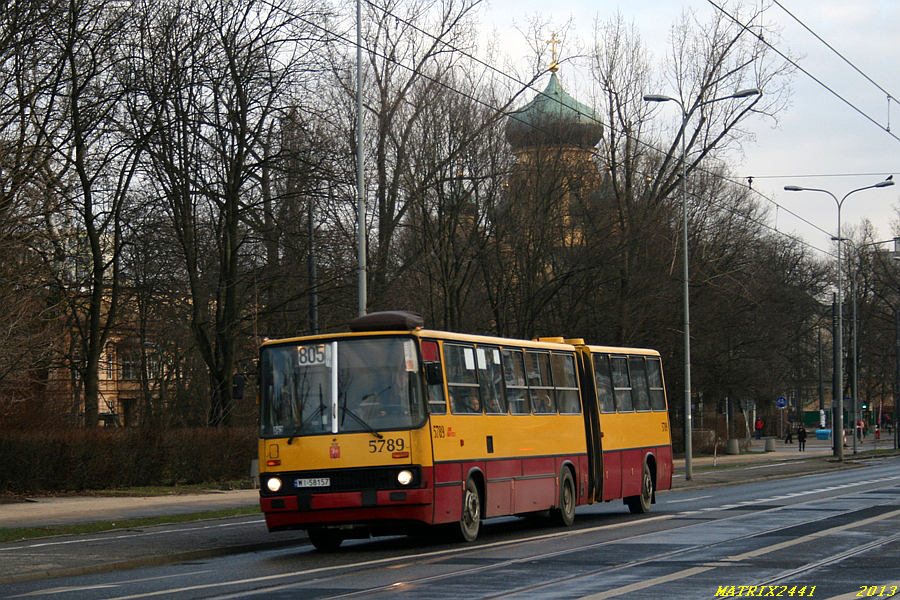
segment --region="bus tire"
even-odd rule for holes
[[[631,513],[634,514],[642,514],[650,512],[653,492],[653,481],[649,465],[644,461],[641,480],[641,493],[637,496],[632,496],[625,499]]]
[[[318,550],[324,552],[336,552],[342,544],[343,538],[340,533],[335,530],[327,528],[316,527],[307,529],[307,533],[310,543]]]
[[[558,526],[565,527],[570,526],[574,522],[576,502],[577,500],[575,486],[570,470],[566,468],[563,473],[560,486],[560,491],[559,506],[551,511],[551,518],[553,523]]]
[[[459,524],[459,536],[462,542],[473,542],[477,537],[480,531],[481,525],[481,498],[478,486],[470,476],[467,480],[464,492],[461,518]]]

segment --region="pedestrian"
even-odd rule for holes
[[[805,445],[806,441],[807,433],[805,429],[801,423],[797,433],[797,437],[799,448],[801,452],[805,450]]]
[[[764,426],[764,423],[762,419],[758,417],[755,423],[756,439],[759,440],[761,439],[762,430]]]
[[[792,423],[789,423],[788,426],[787,431],[787,435],[784,443],[788,443],[792,444],[793,442],[793,427]]]

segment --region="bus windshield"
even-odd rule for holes
[[[260,364],[260,437],[288,437],[369,431],[378,437],[381,430],[395,430],[420,426],[426,416],[420,378],[419,360],[415,340],[396,336],[268,346],[262,349]]]

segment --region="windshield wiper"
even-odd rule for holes
[[[309,424],[315,419],[322,415],[325,411],[325,405],[320,404],[311,415],[306,418],[300,425],[293,429],[291,435],[288,439],[287,444],[291,445],[294,438],[300,433],[304,432]]]
[[[374,429],[366,422],[352,411],[344,405],[340,407],[344,413],[348,414],[356,420],[360,424],[369,432],[373,434],[377,439],[383,439],[382,435]]]
[[[323,402],[322,387],[320,383],[319,388],[319,407],[297,427],[292,430],[292,433],[287,442],[288,445],[291,445],[294,438],[298,434],[303,432],[307,425],[309,425],[312,421],[320,416],[325,412],[326,408]]]

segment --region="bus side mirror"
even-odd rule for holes
[[[426,380],[428,385],[441,385],[443,380],[442,374],[441,365],[439,362],[430,362],[425,364]]]

